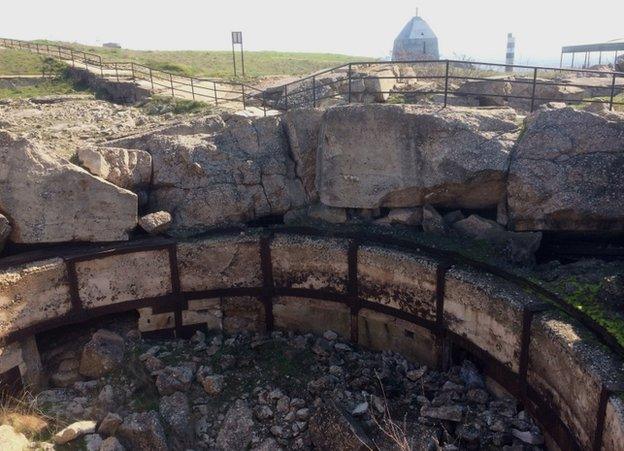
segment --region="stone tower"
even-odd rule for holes
[[[416,11],[416,15],[406,24],[394,41],[392,56],[392,60],[398,61],[421,60],[435,60],[439,59],[438,41],[437,37],[425,20],[418,16],[418,11]]]

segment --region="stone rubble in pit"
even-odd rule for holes
[[[219,338],[219,352],[211,356],[201,345],[214,340],[200,332],[190,340],[175,339],[167,340],[141,339],[127,324],[122,332],[126,354],[132,357],[123,366],[110,368],[98,378],[77,382],[67,387],[45,390],[35,399],[51,413],[73,424],[55,435],[56,443],[84,444],[87,449],[171,449],[330,449],[364,450],[373,445],[385,450],[396,446],[384,433],[391,421],[401,419],[401,436],[412,449],[454,449],[458,446],[472,449],[490,447],[516,449],[525,446],[541,449],[543,436],[526,412],[520,410],[514,399],[493,395],[480,371],[468,360],[444,373],[410,362],[397,353],[370,351],[342,342],[335,332],[328,330],[321,336],[276,332],[266,335],[245,332]],[[206,378],[220,377],[221,390],[206,390]],[[164,363],[154,369],[152,358]],[[51,347],[45,352],[60,354]]]

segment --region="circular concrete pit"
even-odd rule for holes
[[[624,403],[619,391],[622,381],[622,361],[617,349],[610,349],[594,334],[538,294],[463,259],[461,264],[450,255],[435,255],[428,251],[383,240],[365,240],[347,236],[333,237],[298,229],[277,228],[224,231],[186,240],[152,239],[105,247],[95,246],[53,250],[7,258],[0,262],[0,333],[2,338],[0,372],[5,380],[19,376],[23,385],[37,385],[41,369],[35,338],[37,333],[112,313],[139,310],[139,328],[143,334],[183,336],[202,328],[222,330],[227,333],[280,329],[321,334],[330,328],[342,337],[374,350],[390,350],[437,368],[447,368],[457,354],[469,353],[492,382],[516,397],[538,422],[546,434],[549,448],[624,450]]]

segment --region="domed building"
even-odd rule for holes
[[[418,11],[415,16],[406,24],[394,41],[392,56],[392,60],[399,61],[422,60],[435,60],[439,59],[438,41],[437,37],[425,20],[418,16]]]

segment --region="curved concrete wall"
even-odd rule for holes
[[[373,244],[360,244],[356,240],[312,236],[278,231],[270,235],[261,230],[244,233],[232,232],[183,241],[151,240],[108,249],[91,248],[51,258],[10,258],[0,262],[0,373],[18,370],[25,382],[37,381],[38,361],[31,337],[38,332],[104,314],[135,309],[140,312],[139,328],[144,332],[168,331],[179,335],[198,327],[234,332],[242,330],[258,331],[275,328],[319,332],[331,329],[359,344],[381,350],[390,349],[433,366],[444,366],[458,347],[475,355],[486,374],[516,396],[539,421],[552,440],[562,449],[624,449],[624,404],[616,390],[623,383],[622,360],[595,339],[579,324],[514,284],[493,275],[469,267],[455,266],[412,250]]]

